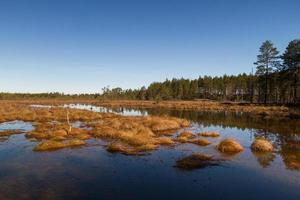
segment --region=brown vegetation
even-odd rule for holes
[[[220,160],[216,159],[213,158],[213,156],[200,153],[195,153],[187,157],[177,160],[176,163],[175,167],[186,170],[190,170],[199,168],[203,168],[212,166],[216,166],[220,164]]]
[[[189,142],[187,141],[195,136],[192,132],[188,131],[184,131],[180,133],[177,137],[177,141],[182,143]]]
[[[131,100],[111,100],[109,101],[104,101],[92,103],[99,106],[114,107],[119,107],[138,108],[136,107],[143,108],[161,108],[176,109],[187,110],[210,111],[220,111],[237,112],[241,112],[248,113],[255,116],[255,117],[259,116],[264,117],[274,117],[291,118],[300,117],[300,110],[294,109],[284,106],[275,106],[269,105],[271,106],[252,104],[244,104],[232,102],[222,102],[202,100],[186,101],[183,100],[179,101],[163,101],[157,102],[153,101]]]
[[[165,136],[157,138],[156,139],[156,140],[155,144],[164,145],[172,145],[176,143],[171,139],[173,138],[167,137],[163,137]]]
[[[218,137],[221,135],[217,132],[213,131],[209,132],[203,132],[198,134],[199,136],[208,137]]]
[[[256,138],[254,142],[252,143],[251,147],[252,151],[267,152],[271,152],[273,149],[273,147],[271,143],[265,139],[263,138]]]
[[[240,152],[244,149],[243,148],[236,140],[232,139],[228,139],[230,138],[222,140],[217,146],[217,148],[220,152],[227,153],[235,153]]]
[[[52,150],[85,144],[84,140],[91,138],[100,138],[117,142],[120,152],[128,151],[130,155],[134,152],[142,152],[156,149],[158,145],[171,145],[175,143],[170,137],[164,136],[166,132],[174,134],[177,130],[189,126],[189,121],[172,117],[140,116],[124,116],[108,113],[99,113],[90,111],[75,109],[67,109],[60,107],[41,108],[31,107],[27,104],[17,103],[0,102],[0,114],[2,122],[7,121],[20,120],[32,122],[35,129],[25,134],[26,138],[42,141],[33,150],[40,151]],[[82,123],[80,128],[70,127],[72,123],[79,121]]]
[[[4,130],[0,131],[0,137],[14,135],[15,134],[19,134],[25,132],[23,130],[19,130],[13,129],[15,130]]]
[[[62,142],[60,141],[47,140],[40,143],[32,150],[37,151],[46,151],[55,150],[68,147],[75,147],[80,146],[85,144],[85,142],[81,140],[76,139],[72,139],[70,140]]]
[[[192,143],[202,146],[206,146],[210,144],[210,143],[207,139],[201,138],[197,139],[196,139],[189,141]]]

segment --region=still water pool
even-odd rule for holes
[[[87,105],[79,105],[71,104],[64,107],[78,108],[92,110],[96,112],[112,112],[125,115],[166,115],[189,119],[193,125],[188,129],[194,132],[209,131],[219,131],[222,137],[209,139],[213,144],[206,147],[201,147],[191,144],[181,144],[174,147],[163,147],[146,155],[140,156],[127,156],[119,154],[113,154],[106,151],[104,147],[105,143],[100,140],[89,140],[87,145],[80,148],[66,149],[50,152],[33,152],[32,149],[36,142],[27,140],[22,133],[0,139],[0,199],[296,199],[300,199],[300,120],[257,119],[242,113],[208,112],[185,111],[157,109],[128,109],[124,108],[112,109]],[[174,167],[176,160],[189,155],[194,152],[206,153],[220,157],[226,157],[226,160],[220,166],[216,166],[188,171],[178,169]],[[221,155],[214,147],[220,140],[228,137],[232,137],[239,141],[246,150],[233,156]],[[264,136],[275,144],[275,152],[268,154],[255,154],[251,152],[250,147],[252,140],[258,136]],[[17,129],[28,131],[33,128],[31,124],[17,121],[0,124],[0,130]]]

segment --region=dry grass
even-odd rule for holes
[[[194,134],[192,132],[188,131],[184,131],[182,132],[177,136],[180,137],[185,137],[189,139],[194,137]]]
[[[294,117],[300,117],[299,110],[292,109],[285,106],[269,106],[250,104],[241,104],[233,102],[220,102],[203,100],[185,101],[162,101],[158,103],[154,101],[127,100],[111,100],[109,101],[96,102],[92,104],[101,106],[112,107],[119,107],[138,108],[136,107],[143,108],[161,108],[176,109],[187,110],[210,111],[218,111],[239,112],[243,112],[248,113],[255,116],[268,117],[281,117],[285,118]]]
[[[84,141],[76,139],[72,139],[70,140],[62,142],[60,141],[47,140],[40,143],[32,150],[36,151],[48,151],[60,149],[68,147],[75,147],[84,145],[85,143]]]
[[[243,148],[236,140],[228,138],[223,140],[217,145],[217,149],[221,152],[226,153],[235,153],[240,152],[244,149]]]
[[[207,139],[201,138],[197,138],[199,139],[195,139],[190,141],[191,143],[196,144],[200,146],[206,146],[210,144],[211,144]]]
[[[196,136],[191,132],[189,131],[184,131],[182,132],[178,135],[176,140],[179,142],[184,143],[188,142],[189,140],[190,139]]]
[[[186,170],[191,170],[199,168],[203,168],[212,166],[216,166],[220,164],[220,160],[214,159],[213,156],[200,153],[194,153],[194,154],[176,161],[176,163],[175,167]]]
[[[254,142],[252,143],[251,147],[252,151],[266,152],[270,152],[273,151],[273,147],[271,143],[265,139],[263,138],[256,138]]]
[[[117,153],[115,152],[121,153],[125,153],[123,154],[130,155],[138,153],[135,151],[127,145],[117,142],[119,143],[110,143],[107,147],[107,151],[113,153]]]
[[[199,136],[208,137],[219,137],[220,135],[220,133],[213,131],[209,132],[203,132],[198,134]]]
[[[171,145],[175,143],[170,137],[160,137],[167,132],[173,134],[179,129],[189,126],[189,122],[184,119],[180,119],[172,117],[142,116],[135,117],[118,115],[109,113],[99,113],[85,110],[73,109],[65,109],[60,107],[44,108],[33,108],[26,104],[14,103],[0,102],[0,112],[1,120],[3,121],[24,120],[22,121],[32,122],[35,129],[25,134],[26,138],[42,141],[34,150],[53,150],[72,146],[69,141],[83,141],[92,138],[101,138],[107,140],[112,140],[129,146],[131,150],[128,152],[139,152],[153,150],[157,148],[157,145]],[[67,112],[70,123],[79,121],[85,124],[84,126],[79,128],[70,127],[67,118]]]
[[[4,130],[0,131],[0,137],[14,135],[15,134],[19,134],[25,132],[22,130],[15,129],[13,130]]]
[[[158,137],[160,138],[156,138],[155,143],[155,144],[162,145],[172,145],[176,143],[171,139],[173,138],[167,137]]]
[[[186,137],[177,137],[176,140],[177,141],[181,143],[186,143],[190,140]]]

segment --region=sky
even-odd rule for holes
[[[143,86],[147,86],[152,82],[175,78],[197,78],[204,75],[215,75],[246,73],[251,72],[260,44],[266,40],[271,40],[282,54],[289,41],[300,38],[300,0],[168,0],[96,0],[0,0],[0,92],[33,92],[95,93],[100,92],[104,86],[128,88],[139,88]]]

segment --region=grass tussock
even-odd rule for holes
[[[251,147],[252,151],[265,152],[269,152],[273,151],[273,146],[270,142],[263,138],[258,138],[252,143]]]
[[[7,136],[11,136],[11,135],[23,133],[23,131],[21,130],[16,129],[14,130],[4,130],[0,131],[0,137]]]
[[[194,134],[192,132],[188,131],[184,131],[182,132],[177,136],[180,137],[185,137],[189,139],[194,137]]]
[[[203,138],[197,138],[199,139],[194,139],[190,141],[191,143],[201,146],[206,146],[210,144],[211,144],[207,139]]]
[[[219,137],[220,135],[221,134],[215,131],[211,131],[209,132],[203,132],[198,134],[199,136],[206,137]]]
[[[139,155],[145,153],[145,152],[154,150],[158,147],[156,145],[152,144],[148,144],[142,145],[138,147],[134,147],[130,146],[127,144],[119,142],[115,142],[110,144],[109,144],[107,148],[107,151],[113,153],[120,153],[126,155]]]
[[[167,137],[163,137],[165,136],[157,138],[156,137],[155,144],[160,145],[172,145],[176,143],[171,139],[173,138]]]
[[[163,136],[168,132],[168,135],[174,134],[177,130],[189,126],[188,120],[171,117],[143,116],[124,116],[108,113],[99,113],[86,110],[72,109],[67,109],[60,107],[30,107],[28,104],[0,102],[0,112],[1,120],[6,121],[21,120],[33,123],[35,129],[25,134],[26,138],[37,140],[42,142],[36,146],[34,150],[39,151],[48,150],[52,150],[69,147],[73,141],[83,141],[92,138],[99,138],[111,141],[115,141],[124,144],[120,150],[126,150],[126,145],[131,150],[126,152],[137,152],[148,151],[156,149],[158,145],[171,145],[175,143],[171,138]],[[72,124],[79,121],[85,125],[81,127],[72,127]]]
[[[76,139],[70,139],[72,140],[64,141],[65,142],[51,140],[47,140],[40,143],[32,150],[36,151],[48,151],[60,149],[68,147],[75,147],[84,145],[85,143],[84,141]]]
[[[190,139],[195,137],[195,136],[192,132],[188,131],[184,131],[182,132],[178,135],[176,140],[179,142],[184,143],[188,142],[189,140]]]
[[[226,153],[237,153],[243,151],[243,147],[234,139],[228,138],[223,140],[218,144],[216,148],[221,152]]]
[[[213,166],[217,166],[220,164],[220,160],[216,159],[213,158],[213,156],[200,153],[195,153],[187,157],[177,160],[176,163],[175,167],[185,170],[191,170],[195,169],[208,167]]]

